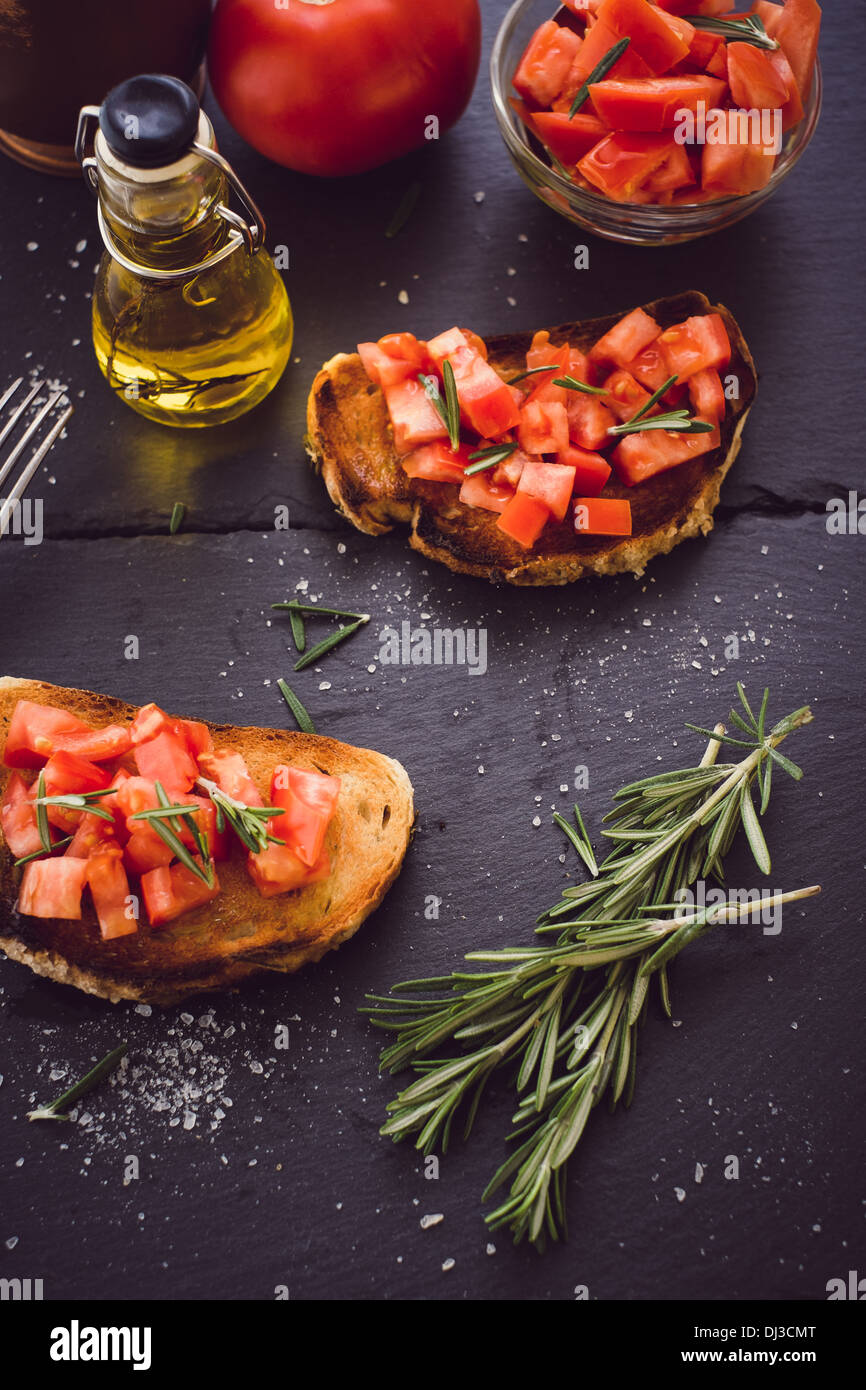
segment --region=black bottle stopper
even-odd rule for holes
[[[113,88],[105,98],[99,110],[99,126],[112,153],[124,163],[139,167],[156,167],[173,163],[187,152],[197,135],[200,111],[197,97],[188,85],[178,78],[160,74],[144,74],[127,79]]]

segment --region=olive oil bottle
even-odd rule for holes
[[[215,151],[213,129],[190,88],[176,78],[148,74],[122,83],[107,96],[101,107],[83,107],[79,121],[77,150],[86,175],[98,194],[98,221],[105,247],[93,291],[93,338],[98,363],[111,388],[136,411],[162,424],[186,427],[224,423],[248,411],[270,391],[281,376],[292,348],[292,312],[283,282],[264,246],[263,217],[225,160]],[[89,122],[98,120],[93,155],[85,156]],[[236,192],[246,216],[228,207],[229,186]]]

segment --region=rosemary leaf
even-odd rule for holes
[[[184,519],[186,508],[184,503],[180,502],[175,502],[171,515],[169,527],[170,534],[174,535],[180,527]]]
[[[82,1078],[58,1098],[47,1104],[27,1113],[28,1120],[69,1120],[69,1115],[61,1112],[93,1088],[110,1072],[117,1066],[127,1051],[129,1045],[124,1041],[103,1058]]]
[[[756,864],[762,873],[766,875],[771,872],[771,860],[765,838],[746,781],[743,785],[741,796],[741,811],[743,827],[750,845]]]
[[[339,644],[356,633],[369,619],[364,616],[330,634],[318,644],[303,655],[295,664],[293,669],[298,672],[313,664]]]
[[[44,771],[40,771],[37,783],[36,816],[38,831],[43,848],[46,853],[51,851],[52,844],[50,830],[45,803],[45,780]]]
[[[47,852],[44,848],[17,859],[13,863],[13,867],[19,867],[38,859],[44,858]],[[54,842],[51,847],[52,852],[71,843],[74,836],[70,835]]]
[[[446,420],[451,448],[456,451],[460,444],[460,410],[453,367],[450,361],[446,360],[443,365],[443,381],[445,390]]]
[[[630,44],[630,38],[624,37],[610,48],[577,91],[568,114],[570,119],[576,114],[588,98],[590,85],[601,81],[622,56]]]
[[[290,606],[289,613],[291,631],[296,650],[300,653],[304,652],[306,645],[306,634],[304,620],[300,611],[296,608]]]
[[[409,219],[418,201],[422,188],[421,181],[413,181],[407,188],[388,225],[385,232],[386,238],[391,239],[397,236]]]
[[[757,16],[749,15],[741,16],[736,19],[714,17],[702,15],[690,15],[683,18],[694,27],[720,36],[730,41],[744,42],[765,50],[772,51],[779,48],[779,43],[768,35],[762,20]]]
[[[519,445],[509,442],[498,446],[494,446],[469,454],[470,465],[465,468],[465,476],[472,476],[485,470],[494,467],[508,458],[514,453]]]
[[[280,678],[277,683],[279,689],[300,730],[309,734],[315,734],[316,730],[310,715],[300,700],[284,680]]]
[[[554,378],[552,384],[562,388],[588,394],[603,396],[609,394],[605,388],[594,387],[582,382],[570,375]]]

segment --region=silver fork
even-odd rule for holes
[[[0,397],[0,413],[24,386],[24,396],[14,407],[11,414],[0,429],[0,447],[20,423],[24,431],[0,466],[0,540],[7,533],[10,517],[40,465],[74,411],[63,389],[51,393],[44,404],[38,404],[31,419],[26,419],[25,413],[46,385],[41,380],[30,388],[26,387],[23,378],[18,377]],[[4,484],[19,459],[32,440],[33,449],[9,493],[4,496]],[[50,426],[47,433],[40,437],[40,432],[46,423]]]

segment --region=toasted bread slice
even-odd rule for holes
[[[272,768],[280,761],[341,777],[340,798],[325,841],[333,863],[329,878],[294,892],[267,899],[260,896],[247,874],[242,852],[216,865],[222,892],[210,903],[153,932],[144,919],[135,934],[103,942],[92,909],[86,904],[81,922],[23,916],[16,909],[21,874],[5,842],[0,843],[0,950],[40,974],[115,1002],[127,998],[166,1005],[193,993],[232,986],[261,969],[293,972],[349,939],[381,901],[398,874],[410,840],[414,814],[412,786],[402,765],[389,757],[320,736],[260,728],[208,724],[216,747],[231,745],[243,755],[254,779],[266,797]],[[11,715],[19,699],[57,705],[95,725],[130,721],[137,709],[109,696],[5,676],[0,679],[0,749],[4,748]],[[0,768],[0,795],[11,773],[5,767]]]
[[[396,522],[408,525],[410,546],[455,571],[517,585],[560,585],[590,574],[641,573],[649,560],[691,537],[710,532],[723,479],[739,451],[743,426],[756,392],[756,371],[743,335],[729,311],[697,292],[687,292],[642,306],[664,329],[689,317],[716,311],[723,317],[732,346],[732,361],[726,372],[739,378],[739,400],[729,401],[719,448],[630,488],[611,479],[604,496],[628,498],[632,506],[633,535],[624,539],[579,535],[568,522],[547,526],[533,549],[524,549],[496,527],[497,515],[460,503],[457,485],[409,479],[401,468],[382,391],[369,381],[358,354],[339,354],[328,361],[315,377],[308,400],[307,449],[339,511],[360,530],[375,535],[389,531]],[[524,369],[532,333],[514,333],[488,339],[489,361],[506,378]],[[550,329],[552,341],[586,350],[623,316],[617,314]]]

